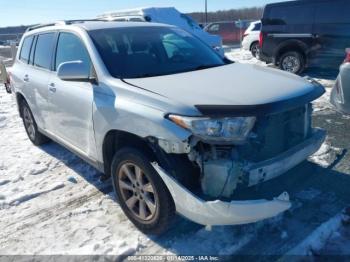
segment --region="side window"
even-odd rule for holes
[[[268,19],[268,24],[283,25],[287,24],[291,25],[304,24],[313,24],[314,9],[312,5],[308,4],[301,4],[303,5],[284,6],[286,5],[277,6],[273,6],[270,10],[269,16]]]
[[[128,20],[125,18],[116,18],[112,20],[114,21],[123,22]]]
[[[30,54],[30,52],[34,36],[29,36],[24,39],[21,49],[19,59],[24,62],[28,63]]]
[[[237,29],[236,25],[233,23],[222,23],[220,26],[220,32],[229,32],[236,31]]]
[[[56,71],[57,69],[61,63],[72,61],[81,61],[85,63],[90,64],[90,59],[87,51],[84,45],[79,38],[75,35],[71,33],[60,33],[58,41],[56,55],[55,63],[55,67]]]
[[[258,24],[255,24],[252,30],[253,31],[260,31],[261,29],[261,23],[256,23]]]
[[[321,24],[326,24],[345,23],[350,23],[350,20],[349,9],[344,6],[349,5],[349,1],[338,1],[334,3],[321,3],[316,6],[315,22]]]
[[[35,49],[34,60],[34,64],[35,66],[47,69],[51,69],[51,62],[53,46],[55,35],[55,33],[46,33],[38,35]]]
[[[29,64],[33,65],[34,59],[34,53],[35,53],[34,51],[36,44],[37,37],[35,36],[32,44],[29,60]]]
[[[218,32],[220,29],[220,25],[218,24],[211,24],[213,25],[209,26],[208,31],[213,32]]]

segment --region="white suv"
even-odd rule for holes
[[[243,36],[242,46],[244,50],[248,50],[251,51],[252,55],[255,57],[259,55],[259,38],[261,27],[261,21],[254,21],[256,22],[252,22],[250,25],[246,30]]]
[[[45,143],[51,139],[63,145],[112,179],[118,201],[128,218],[145,233],[159,234],[168,228],[176,212],[196,222],[207,226],[240,224],[249,223],[274,216],[288,209],[291,205],[288,194],[284,193],[271,200],[239,200],[235,189],[250,187],[279,176],[305,159],[319,149],[325,137],[324,130],[311,127],[312,101],[324,93],[324,88],[315,82],[282,71],[250,65],[235,63],[219,56],[214,50],[191,34],[177,27],[151,23],[92,21],[68,21],[29,29],[24,35],[14,64],[11,70],[10,81],[28,137],[36,146]]]

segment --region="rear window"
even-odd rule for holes
[[[260,31],[261,29],[261,23],[258,23],[254,25],[252,31]]]
[[[350,16],[349,12],[350,4],[348,0],[344,1],[335,1],[331,3],[330,2],[326,3],[321,3],[317,4],[316,8],[315,21],[319,24],[325,24],[346,23],[350,23]]]
[[[305,24],[312,24],[313,22],[314,10],[312,6],[304,4],[305,5],[299,5],[289,6],[285,5],[275,6],[271,6],[267,12],[266,16],[264,19],[264,23],[268,24],[277,25],[285,25],[290,24],[288,25]]]
[[[46,34],[42,34],[38,35],[35,51],[34,60],[34,64],[35,66],[47,69],[51,69],[51,64],[53,45],[54,41],[55,33],[44,33]]]
[[[33,40],[34,37],[32,36],[28,36],[30,37],[26,37],[23,42],[20,53],[20,55],[19,59],[24,62],[28,63],[30,54],[30,52]]]

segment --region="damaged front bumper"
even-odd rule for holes
[[[181,185],[173,178],[169,175],[160,167],[156,163],[152,163],[153,166],[165,183],[172,196],[178,213],[191,220],[199,224],[208,226],[219,225],[230,225],[251,223],[278,215],[278,214],[287,210],[291,207],[289,196],[286,192],[270,201],[266,200],[235,201],[225,202],[219,200],[211,201],[205,201],[196,196]]]
[[[303,142],[299,144],[287,151],[271,159],[257,163],[250,164],[243,169],[248,179],[248,186],[253,186],[260,183],[267,181],[276,177],[286,172],[303,161],[309,156],[316,152],[320,147],[324,141],[326,136],[326,131],[322,129],[315,128],[311,137]]]
[[[219,225],[227,225],[246,224],[273,217],[289,209],[291,206],[288,193],[285,192],[272,200],[253,200],[225,202],[220,200],[210,201],[205,201],[195,195],[184,187],[171,176],[156,163],[151,163],[163,180],[171,194],[175,204],[177,212],[187,218],[199,224],[208,226]],[[251,186],[266,181],[280,175],[298,164],[304,160],[319,149],[325,138],[326,134],[324,130],[320,129],[315,129],[311,137],[293,148],[274,158],[258,163],[248,165],[244,171],[249,179],[248,186]]]

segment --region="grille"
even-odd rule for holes
[[[308,105],[280,113],[261,117],[258,118],[253,131],[253,136],[248,143],[240,148],[240,155],[249,161],[256,162],[262,161],[276,156],[300,143],[311,135],[311,117],[312,107],[310,103]]]

